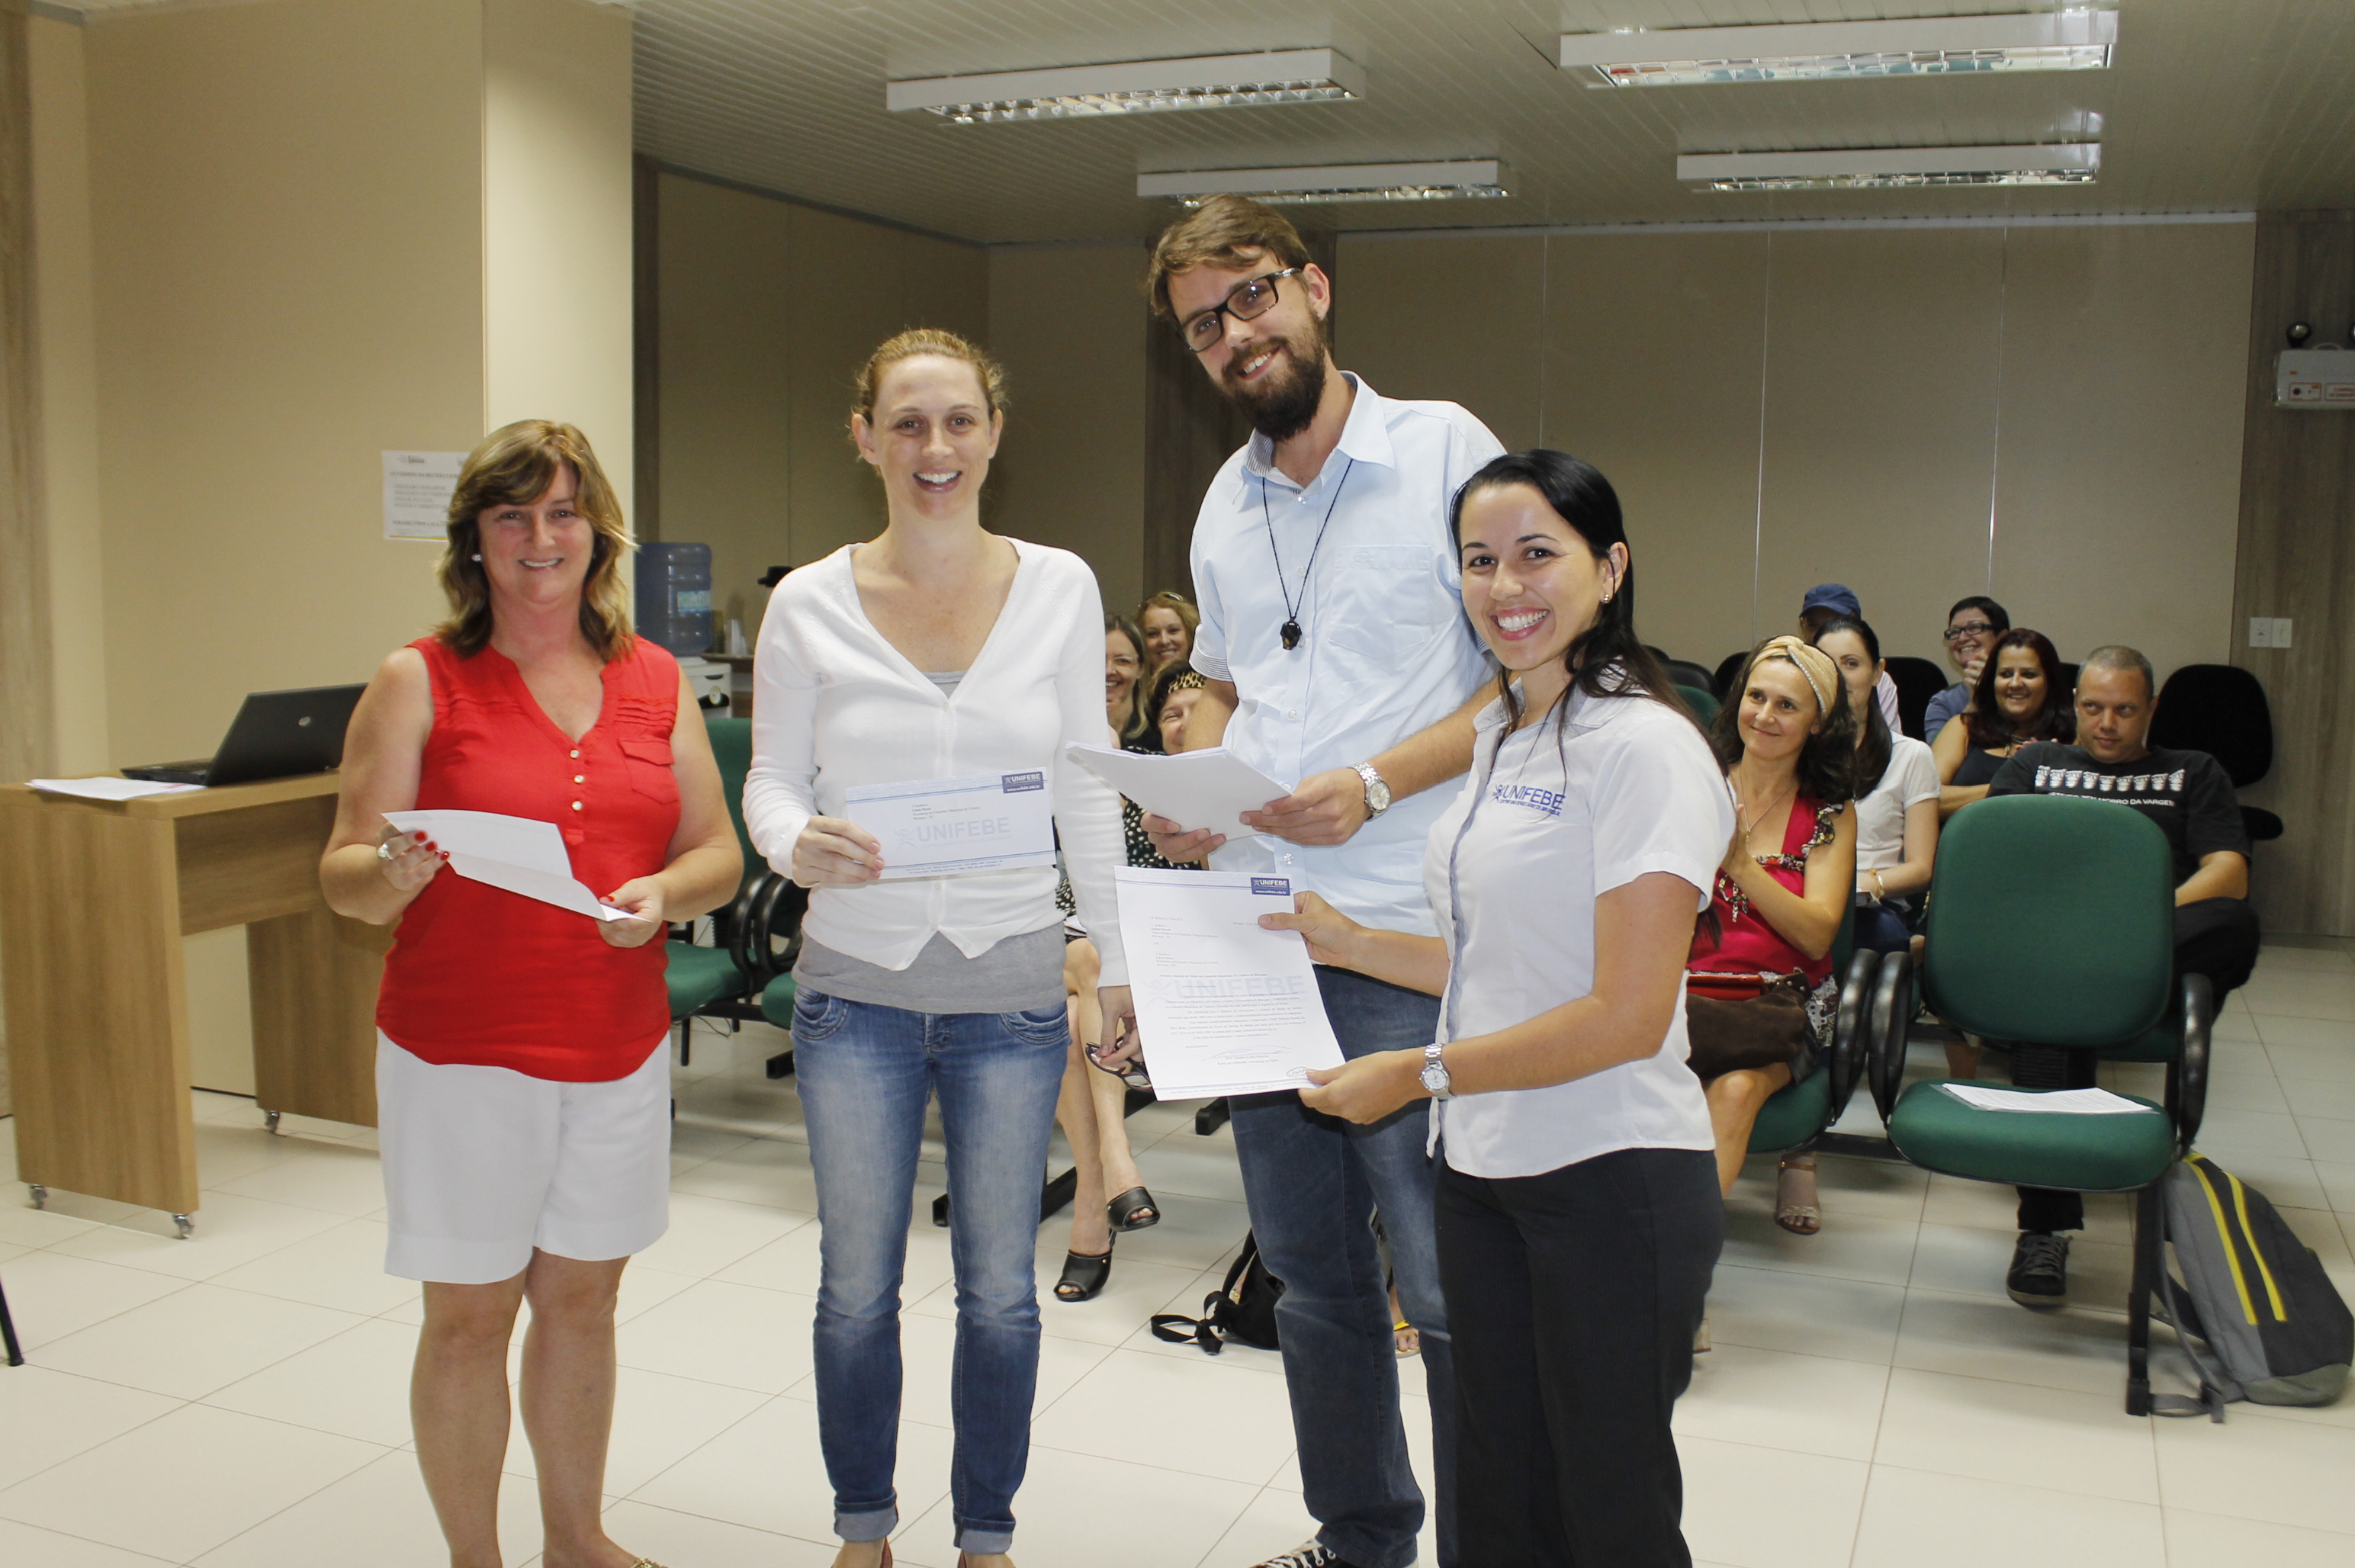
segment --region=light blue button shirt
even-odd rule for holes
[[[1235,685],[1239,701],[1223,742],[1237,756],[1283,783],[1367,761],[1455,711],[1494,670],[1462,610],[1459,561],[1449,532],[1449,503],[1458,486],[1504,448],[1475,417],[1453,402],[1390,400],[1351,374],[1355,396],[1339,443],[1312,484],[1300,487],[1274,467],[1272,443],[1257,434],[1223,465],[1204,496],[1193,538],[1191,565],[1202,618],[1191,661],[1203,675]],[[1340,847],[1302,847],[1263,835],[1232,841],[1212,856],[1216,869],[1290,876],[1356,920],[1382,928],[1438,934],[1420,879],[1424,838],[1455,792],[1444,786],[1402,798]],[[1304,633],[1296,649],[1284,649],[1280,628],[1295,614]]]

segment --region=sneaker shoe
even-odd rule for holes
[[[1256,1564],[1254,1568],[1353,1568],[1352,1564],[1316,1541],[1312,1540],[1295,1548]]]
[[[2064,1236],[2024,1232],[2019,1235],[2007,1279],[2008,1293],[2016,1303],[2033,1307],[2056,1307],[2067,1305],[2067,1261],[2070,1242]]]

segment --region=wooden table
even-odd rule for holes
[[[316,873],[336,809],[337,775],[327,773],[112,803],[44,795],[24,785],[0,786],[0,863],[9,867],[9,891],[0,901],[0,969],[14,1080],[18,1171],[41,1203],[48,1186],[169,1211],[186,1237],[199,1200],[192,1113],[183,936],[235,925],[247,925],[257,1103],[275,1127],[281,1112],[374,1125],[374,1004],[391,931],[340,917],[325,908]]]

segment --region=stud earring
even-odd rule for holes
[[[475,562],[480,562],[483,559],[480,552],[472,554],[471,559]]]

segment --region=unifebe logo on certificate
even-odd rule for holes
[[[1054,863],[1051,802],[1042,770],[857,786],[845,792],[845,814],[880,841],[885,865],[881,880],[967,874]]]
[[[1250,892],[1254,895],[1273,895],[1289,898],[1291,894],[1289,880],[1284,878],[1252,876],[1250,881]]]

